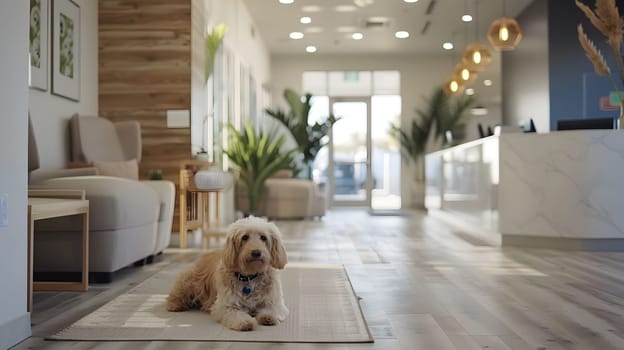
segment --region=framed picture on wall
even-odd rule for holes
[[[80,9],[78,5],[70,0],[53,0],[52,11],[52,93],[79,102],[80,82]]]
[[[48,0],[30,0],[29,36],[29,87],[44,91],[47,91],[48,79]]]

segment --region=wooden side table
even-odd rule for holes
[[[28,311],[32,310],[32,291],[85,291],[88,289],[89,235],[89,201],[85,199],[84,191],[80,191],[70,190],[66,191],[52,190],[35,190],[29,191],[28,206],[28,274],[27,299]],[[33,265],[34,221],[39,220],[67,216],[82,215],[82,279],[78,282],[33,281]]]
[[[225,232],[219,227],[221,219],[219,202],[221,193],[224,188],[219,188],[205,189],[197,187],[193,176],[200,170],[208,168],[213,164],[199,161],[185,161],[181,163],[180,176],[180,203],[179,207],[180,211],[179,217],[180,223],[180,248],[186,248],[186,235],[188,230],[201,229],[202,231],[203,248],[207,250],[209,241],[211,237],[218,239],[225,236]],[[215,204],[213,212],[210,209],[211,201]]]

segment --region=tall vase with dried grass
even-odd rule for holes
[[[624,34],[624,21],[620,15],[615,0],[596,0],[594,10],[577,0],[576,4],[586,16],[597,30],[606,37],[608,44],[612,51],[617,70],[617,76],[621,84],[624,85],[624,63],[621,50]],[[594,66],[594,69],[597,74],[608,77],[611,81],[618,98],[620,106],[620,113],[617,121],[618,129],[624,129],[624,95],[617,83],[616,79],[602,54],[588,37],[584,31],[582,24],[579,24],[577,28],[579,41],[587,56]]]

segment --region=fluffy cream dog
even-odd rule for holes
[[[195,263],[192,269],[183,273],[177,281],[167,299],[167,311],[182,311],[197,308],[210,313],[216,321],[231,329],[243,331],[253,330],[257,323],[264,325],[275,325],[284,320],[289,312],[283,301],[283,294],[278,269],[283,269],[288,260],[283,246],[278,228],[266,220],[252,216],[235,222],[229,226],[224,249],[206,254]]]

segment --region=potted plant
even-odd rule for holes
[[[162,171],[161,169],[151,169],[148,174],[149,181],[150,180],[163,180],[163,176]]]
[[[434,141],[445,146],[453,146],[457,141],[450,141],[445,138],[446,132],[450,131],[455,138],[459,135],[464,135],[466,112],[475,104],[476,100],[474,96],[463,95],[461,96],[449,96],[443,93],[443,89],[441,88],[434,91],[434,94],[431,100],[431,107],[437,110],[433,113],[434,135]],[[460,140],[464,136],[457,138]]]
[[[415,166],[416,173],[413,190],[415,199],[415,206],[420,209],[424,209],[425,168],[424,157],[431,142],[438,143],[443,140],[446,131],[455,132],[464,125],[465,113],[475,102],[474,96],[451,97],[445,94],[443,88],[439,87],[435,89],[431,98],[426,101],[428,108],[416,111],[418,118],[412,120],[411,124],[406,129],[391,123],[390,128],[390,134],[398,140],[401,146],[402,153],[410,160],[409,164]]]
[[[262,193],[265,180],[279,170],[286,169],[290,169],[293,158],[292,156],[296,149],[289,150],[284,152],[281,149],[285,142],[285,136],[283,135],[277,138],[272,134],[256,130],[250,123],[246,123],[241,131],[236,130],[232,124],[228,124],[229,136],[228,148],[223,151],[235,166],[239,180],[246,189],[248,198],[249,208],[249,213],[253,214],[256,212]]]
[[[265,112],[277,120],[287,128],[297,144],[298,148],[302,155],[304,164],[307,168],[307,176],[310,180],[312,176],[312,163],[319,151],[327,142],[326,136],[333,125],[338,119],[331,113],[326,119],[310,124],[309,117],[309,113],[312,106],[311,102],[312,94],[306,93],[303,97],[298,93],[291,89],[285,89],[283,95],[290,108],[288,114],[279,109],[273,110],[267,108]]]

